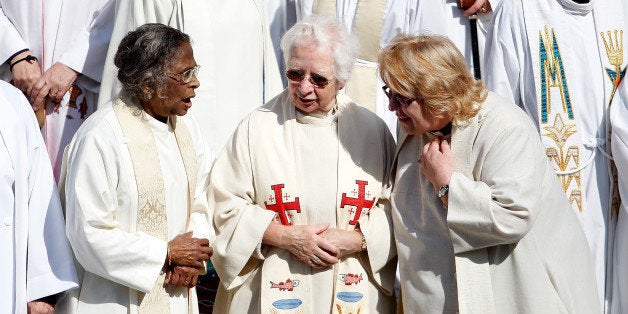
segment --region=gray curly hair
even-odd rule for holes
[[[188,35],[174,28],[158,23],[145,24],[130,32],[121,40],[114,58],[114,63],[118,70],[117,78],[122,83],[122,90],[127,96],[137,100],[150,99],[150,95],[144,95],[142,89],[147,86],[152,88],[156,93],[157,98],[161,96],[166,84],[168,69],[175,64],[177,58],[182,52],[181,46],[185,43],[191,43]]]
[[[311,15],[297,23],[284,34],[281,40],[280,46],[284,55],[284,63],[287,66],[291,56],[290,52],[291,48],[298,45],[311,44],[321,47],[328,47],[331,49],[334,62],[334,73],[336,77],[341,83],[345,83],[351,76],[354,64],[358,55],[359,47],[358,42],[354,35],[349,34],[345,27],[333,18],[327,16]]]

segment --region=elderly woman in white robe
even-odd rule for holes
[[[215,207],[214,221],[217,233],[212,260],[221,279],[214,310],[218,313],[354,313],[358,312],[391,313],[396,308],[392,290],[394,282],[395,254],[390,218],[388,173],[393,151],[393,140],[384,122],[369,111],[355,104],[341,90],[351,73],[357,50],[355,41],[340,24],[329,18],[310,17],[293,26],[283,37],[281,45],[285,58],[289,88],[242,120],[229,143],[216,160],[210,178],[210,205]]]
[[[212,253],[207,239],[211,234],[209,223],[211,217],[207,201],[207,179],[211,163],[201,132],[193,120],[184,117],[190,107],[199,82],[196,78],[198,67],[187,35],[173,28],[160,24],[147,24],[131,32],[121,41],[114,62],[119,69],[118,77],[123,87],[122,94],[85,121],[66,150],[61,186],[64,193],[67,219],[66,231],[77,260],[81,267],[79,292],[64,303],[63,313],[198,313],[195,287],[199,273],[205,272],[204,263]]]
[[[401,289],[401,302],[405,313],[596,313],[600,311],[592,260],[583,231],[544,155],[535,127],[523,111],[512,103],[485,89],[483,83],[474,79],[467,69],[463,56],[448,38],[436,36],[417,36],[399,35],[379,54],[380,75],[386,84],[384,89],[390,99],[388,109],[395,111],[402,129],[394,165],[394,188],[392,194],[394,232],[397,243]]]

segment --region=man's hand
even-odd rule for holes
[[[20,89],[24,94],[28,96],[31,92],[36,84],[42,76],[41,69],[39,62],[35,60],[23,61],[16,63],[15,62],[26,57],[32,53],[27,50],[17,55],[9,61],[9,64],[15,64],[11,70],[13,77],[13,85]],[[36,108],[32,108],[36,111],[40,108],[38,107]]]
[[[488,0],[476,0],[473,5],[463,12],[463,15],[467,17],[477,13],[488,13],[481,10],[480,10],[482,7]]]
[[[62,63],[56,62],[47,70],[44,73],[35,84],[33,89],[29,92],[28,96],[32,103],[35,110],[44,104],[47,96],[52,101],[56,103],[60,102],[65,94],[70,88],[76,79],[78,75],[75,71]]]
[[[54,312],[54,305],[48,303],[43,301],[35,300],[27,303],[27,313],[30,314],[53,314]]]

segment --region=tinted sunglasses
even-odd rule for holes
[[[308,80],[314,87],[319,88],[324,88],[329,84],[331,80],[317,74],[311,74],[308,78]],[[286,77],[291,81],[296,83],[300,83],[302,81],[306,78],[305,74],[297,70],[287,70],[286,73]]]
[[[201,65],[197,65],[181,73],[171,74],[169,74],[170,77],[181,84],[187,84],[192,80],[193,76],[197,75]]]
[[[407,98],[400,95],[392,92],[388,86],[385,85],[381,87],[385,94],[388,98],[393,100],[396,104],[400,106],[405,106],[403,107],[410,105],[414,100],[415,102],[416,98]]]

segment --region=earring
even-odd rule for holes
[[[152,99],[152,94],[151,92],[147,92],[145,95],[145,99],[148,100]]]

